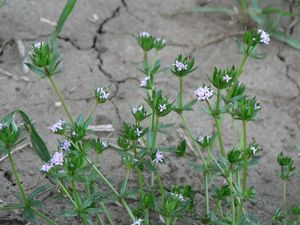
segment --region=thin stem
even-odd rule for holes
[[[232,173],[230,173],[229,178],[229,182],[231,194],[230,196],[231,200],[231,204],[232,216],[232,225],[236,225],[236,221],[235,214],[236,210],[235,209],[234,194],[233,195],[234,191],[233,184]]]
[[[287,223],[287,216],[286,201],[286,179],[284,178],[282,178],[282,208],[284,219],[284,225],[288,224]],[[281,173],[284,174],[283,167],[281,167]]]
[[[74,124],[74,121],[65,103],[65,101],[62,94],[61,93],[53,78],[50,76],[48,76],[48,78],[53,87],[61,102],[68,117],[72,124]]]
[[[210,214],[209,203],[209,199],[208,184],[208,177],[207,172],[204,173],[205,181],[205,199],[206,211],[206,215],[209,215]]]
[[[57,223],[56,222],[52,220],[41,212],[33,207],[29,208],[37,215],[41,218],[45,220],[48,224],[57,225],[59,224]]]
[[[160,189],[163,199],[165,199],[165,193],[162,181],[160,177],[159,173],[157,173],[157,179]]]
[[[100,224],[101,225],[105,225],[105,224],[100,215],[96,214],[96,216]]]
[[[142,201],[144,198],[143,183],[143,177],[141,171],[137,168],[136,170],[138,178],[139,191],[140,195],[140,200]]]
[[[153,136],[152,143],[151,148],[152,146],[151,150],[152,148],[152,154],[155,152],[156,142],[157,135],[159,122],[159,118],[160,117],[156,116],[155,121],[154,129],[153,133],[154,131]]]
[[[221,153],[221,154],[224,158],[226,154],[225,152],[224,145],[221,132],[221,122],[219,118],[216,118],[215,121],[216,122],[217,134],[219,142]]]
[[[27,196],[23,187],[20,181],[16,167],[14,161],[12,157],[11,151],[9,149],[8,156],[12,170],[13,170],[13,173],[17,182],[18,187],[20,191],[24,202],[27,207],[28,201]]]
[[[247,177],[248,164],[247,159],[247,141],[246,126],[246,122],[247,121],[243,120],[243,150],[244,148],[243,157],[243,174],[242,187],[242,191],[243,195],[246,193]]]
[[[180,87],[179,98],[179,108],[180,114],[182,114],[183,104],[183,79],[181,76],[179,79],[180,83]]]
[[[120,195],[112,185],[101,172],[94,164],[95,163],[92,163],[90,159],[86,158],[84,159],[87,160],[88,163],[92,164],[93,169],[94,169],[101,178],[107,185],[112,191],[119,199],[120,202],[123,206],[134,223],[135,219],[135,218],[128,205],[126,202]]]
[[[77,205],[69,193],[65,187],[61,182],[60,180],[56,179],[56,180],[59,185],[63,190],[70,200],[74,206],[78,209],[78,206]]]
[[[114,222],[107,208],[103,202],[100,202],[100,205],[103,210],[103,211],[105,214],[108,220],[111,225],[114,225]]]
[[[88,113],[88,117],[86,118],[88,118],[92,117],[96,110],[98,104],[96,103],[93,107],[89,114]]]

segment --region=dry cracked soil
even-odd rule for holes
[[[219,14],[182,14],[177,12],[200,6],[208,2],[232,7],[234,1],[226,0],[201,1],[197,0],[91,0],[87,1],[81,0],[77,4],[59,37],[60,48],[64,58],[63,70],[56,78],[59,87],[65,95],[67,103],[74,115],[78,115],[81,111],[87,113],[94,103],[93,87],[111,85],[111,100],[97,109],[93,125],[113,124],[114,133],[100,132],[101,137],[110,137],[110,141],[115,142],[120,130],[121,122],[131,120],[130,107],[143,101],[144,91],[138,87],[142,76],[132,64],[140,61],[143,55],[136,42],[135,36],[138,32],[147,31],[167,38],[169,45],[160,55],[163,67],[170,66],[177,54],[181,53],[195,56],[198,69],[186,79],[184,86],[185,91],[185,101],[190,100],[195,89],[208,81],[207,76],[211,73],[214,66],[228,67],[241,61],[233,37],[238,36],[244,29],[237,16],[227,16]],[[296,149],[300,146],[300,71],[299,67],[300,52],[274,40],[260,50],[267,54],[264,60],[250,60],[241,79],[248,87],[247,91],[249,95],[256,95],[263,108],[260,120],[249,125],[249,140],[255,139],[262,149],[260,163],[251,169],[249,183],[256,188],[259,201],[249,207],[264,220],[268,220],[280,202],[280,183],[276,173],[278,169],[276,157],[279,152],[283,151],[293,156],[299,172],[300,165]],[[53,29],[53,21],[56,21],[65,3],[60,0],[8,0],[0,10],[0,115],[4,116],[12,110],[21,109],[27,112],[34,121],[37,128],[51,149],[55,149],[56,137],[49,133],[48,127],[65,115],[62,108],[57,102],[57,98],[46,79],[42,80],[23,66],[23,62],[27,59],[32,43],[36,41],[48,40]],[[202,197],[203,187],[199,173],[194,172],[187,161],[170,156],[167,163],[161,167],[163,179],[168,185],[185,183],[193,185],[197,192],[198,204],[198,212],[202,211],[203,202]],[[37,184],[49,182],[39,172],[41,162],[28,145],[14,154],[21,179],[27,190],[31,190]],[[120,185],[124,172],[118,155],[112,150],[102,155],[100,164],[103,171],[116,185]],[[14,202],[11,191],[16,191],[16,185],[7,159],[0,163],[0,200],[6,202]],[[196,134],[205,135],[212,131],[213,122],[201,111],[201,104],[197,104],[195,111],[188,114],[188,120]],[[55,217],[60,224],[80,224],[80,222],[60,218],[58,212],[66,207],[54,194],[54,190],[41,196],[47,207],[44,211]],[[178,89],[177,80],[167,71],[157,77],[157,82],[172,99],[176,97]],[[0,224],[25,224],[19,211],[0,213]],[[300,203],[299,180],[295,179],[288,184],[288,204]],[[172,145],[177,144],[182,134],[182,128],[179,124],[171,133],[162,137],[160,141]],[[230,121],[224,120],[223,132],[226,147],[230,147],[232,140]],[[119,206],[112,206],[117,224],[130,224],[129,219],[124,216]],[[292,35],[300,38],[300,23],[293,25]],[[174,112],[166,120],[170,122],[180,121]],[[194,224],[191,218],[178,224]],[[288,2],[280,5],[289,10]],[[290,23],[287,18],[285,22],[287,27]],[[130,180],[136,180],[133,175]]]

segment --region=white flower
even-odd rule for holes
[[[109,96],[109,93],[102,88],[97,88],[96,90],[99,95],[100,99],[103,100],[107,100]]]
[[[63,163],[64,157],[62,152],[55,152],[51,160],[51,165],[63,165]]]
[[[173,192],[169,193],[174,196],[179,199],[179,200],[183,202],[184,201],[186,201],[183,196],[182,194],[172,193]]]
[[[140,113],[143,109],[143,106],[138,106],[137,108],[133,107],[132,110],[133,115],[134,114],[138,112],[139,111]]]
[[[44,46],[44,42],[37,42],[35,43],[34,44],[34,48],[40,48],[43,44]]]
[[[40,170],[43,172],[47,172],[53,167],[52,164],[48,163],[44,163],[46,164],[43,164]]]
[[[7,127],[7,123],[0,123],[0,130],[1,130],[5,127]]]
[[[140,218],[138,219],[133,223],[130,225],[141,225],[143,221],[144,220]]]
[[[177,60],[176,59],[175,64],[172,65],[179,71],[186,70],[187,70],[187,65]]]
[[[197,89],[194,93],[194,94],[198,99],[198,100],[202,101],[209,100],[213,95],[213,89],[212,91],[209,87],[205,87],[201,88],[201,87]]]
[[[137,108],[132,107],[134,108],[132,108],[132,112],[134,115],[137,111]]]
[[[260,33],[261,42],[260,40],[260,42],[265,44],[268,45],[269,45],[270,39],[270,35],[262,29],[258,29],[258,31],[257,29],[258,33]]]
[[[139,138],[140,136],[143,132],[141,129],[140,131],[138,127],[135,132]]]
[[[58,131],[63,129],[63,126],[66,122],[64,120],[60,120],[56,122],[53,126],[49,128],[51,132],[52,131],[54,133],[58,132]]]
[[[147,32],[142,32],[138,35],[141,37],[146,38],[151,36],[151,34]]]
[[[101,143],[103,147],[103,148],[107,148],[109,144],[108,142],[101,141]]]
[[[227,83],[232,79],[227,73],[223,78],[223,80],[227,82]]]
[[[147,85],[147,83],[150,78],[149,76],[147,77],[146,77],[141,81],[140,86],[141,87],[146,87]]]
[[[161,37],[157,37],[155,40],[156,42],[160,42],[161,40],[162,44],[164,44],[166,43],[166,39]]]
[[[259,103],[256,103],[254,107],[254,110],[258,110],[262,108],[261,107]]]
[[[159,105],[159,112],[162,112],[166,110],[166,104],[162,104],[164,105]]]
[[[154,158],[153,162],[158,163],[163,163],[164,155],[159,151],[161,150],[157,150],[155,156],[155,160]]]
[[[78,134],[74,131],[70,134],[74,137],[78,136],[76,135]]]
[[[254,155],[255,153],[256,155],[256,153],[258,150],[256,147],[252,146],[251,145],[250,149]]]

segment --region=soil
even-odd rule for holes
[[[168,38],[169,45],[160,55],[163,67],[170,66],[178,53],[189,54],[195,57],[198,69],[186,79],[184,86],[185,92],[185,101],[192,99],[194,90],[208,81],[207,76],[211,73],[214,66],[229,67],[240,62],[241,58],[233,38],[244,30],[237,16],[227,16],[219,14],[186,14],[178,12],[195,8],[208,2],[233,7],[233,1],[227,0],[202,1],[198,0],[153,0],[149,1],[133,0],[91,0],[78,2],[73,13],[67,22],[59,38],[61,51],[64,57],[63,70],[56,78],[59,87],[62,91],[73,114],[77,116],[81,112],[88,113],[94,102],[93,91],[94,87],[111,85],[111,100],[97,109],[93,125],[112,124],[115,130],[112,134],[100,133],[102,137],[110,136],[110,141],[115,142],[121,127],[121,122],[131,120],[130,107],[143,101],[146,92],[137,87],[143,76],[134,68],[133,63],[140,62],[143,56],[134,37],[138,32],[145,31]],[[267,54],[264,60],[250,60],[245,69],[241,79],[247,86],[247,94],[256,95],[263,109],[259,120],[249,124],[248,140],[255,139],[262,149],[260,163],[251,169],[249,183],[257,189],[258,202],[249,206],[255,213],[265,221],[270,219],[272,214],[280,203],[280,183],[276,173],[278,169],[276,158],[279,152],[283,151],[294,157],[296,166],[300,168],[297,149],[300,145],[300,72],[299,68],[300,52],[272,39],[270,45],[259,49]],[[57,137],[49,133],[48,127],[65,115],[62,106],[57,105],[58,99],[46,79],[42,80],[31,72],[27,72],[23,65],[23,59],[18,49],[23,43],[27,56],[32,44],[36,41],[48,40],[54,27],[51,21],[56,21],[65,3],[60,0],[9,0],[0,10],[0,115],[4,116],[12,110],[21,109],[28,113],[34,121],[37,128],[49,146],[54,152]],[[197,190],[198,206],[199,213],[203,208],[202,192],[203,188],[200,175],[192,170],[187,160],[168,156],[167,164],[161,167],[163,178],[167,185],[190,184]],[[14,156],[21,179],[28,191],[38,184],[49,183],[40,173],[39,169],[42,163],[28,146],[16,152]],[[122,180],[124,172],[117,154],[112,150],[102,155],[100,165],[104,173],[118,186]],[[8,160],[0,161],[0,199],[5,202],[14,202],[11,191],[17,191]],[[212,131],[213,122],[201,109],[201,103],[198,103],[194,112],[188,113],[188,120],[196,134],[206,135]],[[46,205],[45,212],[53,216],[61,224],[77,224],[77,222],[61,218],[59,211],[66,207],[55,195],[55,187],[52,192],[48,192],[42,197]],[[157,76],[157,83],[172,99],[178,94],[178,80],[168,72]],[[19,211],[0,212],[0,224],[24,224]],[[299,182],[296,178],[288,183],[288,201],[290,205],[300,202]],[[182,133],[181,126],[177,126],[171,134],[162,137],[161,143],[177,144]],[[230,120],[224,120],[223,133],[227,149],[232,144]],[[118,224],[131,224],[127,216],[118,216],[123,212],[119,206],[113,206],[114,216]],[[292,28],[293,36],[300,38],[300,27],[299,23]],[[178,116],[174,113],[167,117],[168,122],[179,122]],[[190,218],[177,224],[194,224]],[[281,4],[288,10],[288,3]],[[286,26],[291,21],[285,19]],[[131,176],[131,181],[135,181],[135,176]],[[93,14],[99,18],[93,19]]]

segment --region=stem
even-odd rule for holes
[[[73,178],[71,181],[71,187],[72,185],[73,192],[75,199],[76,204],[78,209],[81,209],[81,201],[77,191],[76,186]]]
[[[221,152],[221,154],[224,158],[225,156],[225,152],[224,145],[221,132],[221,122],[219,118],[217,118],[215,119],[216,125],[218,138]]]
[[[120,202],[123,206],[134,223],[135,219],[135,218],[128,205],[124,199],[123,198],[122,199],[120,195],[112,185],[101,172],[94,164],[94,163],[91,162],[91,160],[85,157],[85,159],[86,159],[88,163],[92,164],[93,169],[94,169],[107,185],[112,191],[119,199]]]
[[[282,179],[282,209],[284,217],[284,225],[288,224],[287,223],[287,217],[286,202],[286,181],[283,177]],[[281,171],[283,175],[283,167],[281,167]]]
[[[210,214],[209,205],[209,199],[208,184],[208,177],[207,172],[204,172],[205,182],[205,199],[206,211],[206,215],[209,215]]]
[[[105,224],[101,217],[97,214],[96,215],[96,216],[98,220],[101,225],[105,225]]]
[[[28,200],[24,189],[20,181],[17,171],[14,161],[11,154],[11,152],[9,149],[8,155],[12,170],[13,170],[13,173],[17,182],[18,187],[20,191],[24,202],[27,207],[28,204]]]
[[[43,219],[48,223],[54,225],[58,225],[58,223],[56,223],[56,222],[52,220],[41,212],[33,207],[30,208],[30,209],[41,218]]]
[[[60,181],[61,180],[56,179],[57,182],[63,190],[70,200],[74,206],[78,209],[78,207],[74,200],[73,200],[71,196],[65,187]]]
[[[180,82],[180,86],[179,99],[179,108],[180,114],[182,114],[183,104],[183,78],[181,77],[179,78]]]
[[[156,141],[156,139],[158,128],[159,122],[159,118],[160,117],[156,116],[155,121],[153,137],[152,143],[151,148],[152,146],[152,155],[155,151]]]
[[[138,168],[136,169],[138,177],[138,181],[140,196],[140,201],[142,201],[144,197],[143,184],[143,177],[141,172]]]
[[[53,87],[61,102],[68,117],[72,124],[74,124],[74,121],[65,103],[65,101],[62,94],[61,93],[53,78],[50,76],[48,76],[48,78]]]
[[[243,196],[246,192],[247,178],[248,163],[247,165],[247,144],[246,127],[246,122],[247,121],[243,120],[243,147],[244,151],[243,158],[243,175],[242,186],[242,190]]]
[[[114,221],[113,221],[111,216],[107,208],[103,202],[100,202],[100,205],[104,212],[108,220],[111,225],[114,225]]]
[[[92,116],[95,112],[98,104],[95,104],[92,109],[88,115],[87,119],[88,117],[88,120],[91,116],[92,118]]]
[[[233,184],[232,173],[230,173],[229,180],[231,195],[230,194],[231,201],[232,217],[232,225],[236,225],[235,210],[236,212],[235,208],[235,205],[233,192],[234,192]]]

